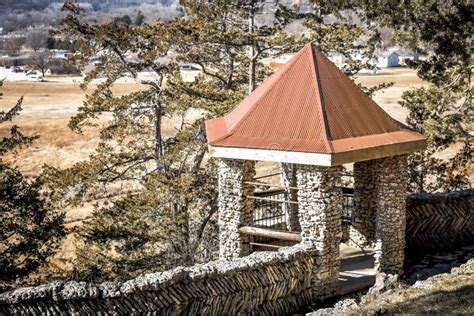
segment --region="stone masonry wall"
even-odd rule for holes
[[[297,186],[296,171],[296,165],[287,163],[281,163],[281,180],[282,186],[286,187],[286,193],[285,199],[293,202],[297,202],[298,197],[297,190],[293,189]],[[293,204],[285,203],[284,205],[288,230],[292,232],[299,232],[301,229],[299,221],[298,210],[298,204]]]
[[[218,178],[219,195],[218,199],[219,217],[219,247],[220,259],[230,260],[250,254],[249,236],[245,236],[239,233],[239,228],[244,225],[251,225],[253,221],[253,200],[245,197],[253,195],[254,187],[245,183],[246,181],[251,182],[255,176],[255,163],[252,161],[236,160],[220,159],[218,163]]]
[[[375,266],[377,271],[389,274],[400,274],[403,272],[405,241],[406,211],[406,200],[408,183],[407,164],[407,155],[401,155],[377,160],[378,175],[376,184],[377,188],[377,202],[376,229]]]
[[[406,237],[407,249],[413,251],[425,250],[446,249],[455,248],[474,244],[474,189],[448,193],[428,194],[412,194],[407,197],[407,218]]]
[[[98,284],[72,282],[66,283],[58,282],[36,287],[24,288],[0,295],[0,315],[140,315],[144,314],[165,315],[283,315],[296,311],[311,302],[312,298],[311,288],[312,284],[313,258],[301,245],[289,248],[283,248],[276,252],[257,252],[245,257],[230,261],[217,261],[185,268],[181,267],[165,272],[150,274],[122,283],[114,283],[110,282]]]
[[[354,163],[354,208],[352,213],[352,217],[350,229],[350,234],[349,241],[350,245],[357,247],[367,247],[372,246],[375,242],[375,221],[377,209],[377,188],[376,184],[377,174],[377,165],[376,160],[371,160]]]
[[[301,229],[302,243],[315,250],[315,260],[313,284],[313,288],[316,296],[322,296],[331,295],[336,290],[340,264],[339,259],[339,245],[342,237],[341,224],[342,209],[343,205],[342,189],[340,188],[342,167],[321,167],[300,165],[297,169],[297,176],[299,211]]]

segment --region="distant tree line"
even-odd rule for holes
[[[61,0],[2,0],[0,3],[0,28],[3,28],[6,33],[14,31],[24,30],[30,27],[47,27],[51,26],[56,27],[63,16],[61,15],[60,8],[65,1]],[[89,13],[88,20],[96,22],[102,20],[106,17],[112,18],[115,16],[125,16],[125,14],[119,14],[126,9],[127,12],[136,11],[140,11],[144,5],[148,8],[157,9],[171,6],[177,2],[172,0],[79,0],[77,2],[89,7]],[[131,22],[136,24],[136,20]]]
[[[145,17],[143,13],[139,10],[133,17],[130,17],[130,15],[117,16],[113,18],[113,22],[116,23],[123,23],[129,25],[141,26],[145,21]]]

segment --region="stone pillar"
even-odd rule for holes
[[[287,188],[286,190],[285,199],[289,201],[296,202],[298,201],[297,190],[293,189],[297,187],[296,170],[296,165],[287,163],[281,163],[281,185]],[[298,204],[293,204],[285,203],[283,205],[286,217],[287,226],[289,231],[293,232],[297,232],[301,230],[299,221],[298,212]]]
[[[355,247],[373,247],[375,243],[375,224],[377,209],[377,189],[376,184],[378,171],[377,173],[378,160],[371,160],[369,161],[358,162],[354,163],[354,208],[351,217],[350,237],[349,244]]]
[[[298,200],[299,204],[299,214],[301,229],[302,243],[314,250],[314,260],[313,283],[312,287],[316,296],[319,297],[330,295],[336,291],[339,275],[340,262],[339,261],[339,249],[342,232],[341,227],[341,222],[343,203],[342,189],[340,188],[342,167],[326,167],[299,165],[297,171]]]
[[[405,154],[400,156],[389,157],[378,160],[377,195],[376,234],[375,267],[378,272],[383,272],[389,274],[400,274],[403,272],[405,241],[406,213],[406,201],[408,182],[407,157]]]
[[[253,200],[245,197],[253,194],[254,188],[252,185],[245,184],[246,181],[252,181],[255,175],[255,163],[251,161],[221,159],[218,163],[218,180],[219,196],[218,200],[219,216],[219,258],[225,260],[230,260],[250,254],[249,236],[244,236],[239,233],[239,227],[247,225],[251,225],[253,221]]]

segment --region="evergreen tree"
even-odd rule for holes
[[[429,0],[431,1],[412,0],[403,2],[383,1],[356,1],[371,19],[394,29],[397,41],[402,45],[428,54],[428,58],[406,62],[410,67],[416,70],[419,77],[429,82],[431,87],[415,89],[403,94],[401,105],[409,109],[408,125],[429,137],[427,150],[410,156],[409,162],[412,191],[423,192],[458,190],[472,186],[469,179],[473,163],[473,145],[468,132],[473,129],[474,109],[472,105],[472,54],[471,47],[473,28],[474,7],[467,1],[461,0],[449,1]],[[449,160],[439,158],[439,153],[456,143],[461,144],[460,150]]]
[[[140,26],[145,23],[146,18],[142,11],[140,10],[138,10],[138,11],[134,17],[133,24],[137,26]]]
[[[19,170],[10,166],[1,159],[6,153],[14,151],[23,146],[29,145],[36,137],[30,137],[23,135],[17,126],[13,125],[10,130],[10,136],[3,138],[0,142],[0,278],[0,291],[25,282],[25,277],[38,270],[55,251],[64,235],[63,223],[64,215],[47,209],[44,198],[40,195],[41,183],[38,179],[30,181],[24,178]],[[0,111],[0,123],[11,122],[14,117],[18,116],[21,110],[22,98],[9,111]],[[0,88],[4,82],[0,81]]]
[[[346,2],[313,1],[313,11],[304,15],[305,19],[304,24],[310,31],[309,39],[317,46],[320,51],[330,56],[339,55],[343,57],[343,61],[342,69],[347,75],[351,76],[356,74],[363,69],[375,69],[375,53],[378,46],[380,46],[380,35],[375,25],[369,23],[364,11],[358,10]]]
[[[83,88],[94,78],[102,77],[102,82],[71,120],[70,127],[80,132],[85,125],[96,125],[97,119],[107,112],[109,119],[100,125],[101,135],[100,144],[90,159],[65,170],[47,169],[44,177],[48,182],[55,205],[77,204],[96,197],[109,196],[109,202],[96,206],[91,220],[83,226],[84,245],[79,248],[74,277],[90,280],[124,279],[143,273],[211,259],[216,249],[216,219],[217,201],[215,164],[211,161],[203,163],[207,149],[203,120],[226,112],[244,97],[248,90],[250,62],[256,63],[255,74],[258,81],[264,78],[265,72],[259,61],[285,36],[280,33],[282,27],[255,27],[253,32],[249,32],[247,16],[241,16],[247,11],[227,0],[217,4],[191,2],[185,3],[186,19],[179,18],[165,24],[160,22],[140,26],[112,23],[89,25],[81,22],[82,9],[71,1],[64,6],[69,13],[62,23],[67,35],[81,47],[81,55],[77,56],[75,62],[84,66],[99,54],[104,62],[86,75]],[[123,96],[114,95],[111,88],[116,81],[125,76],[136,78],[142,85],[139,91]],[[192,63],[201,66],[202,73],[194,82],[184,82],[170,56],[179,62]],[[181,122],[171,131],[165,130],[163,122],[177,119]],[[141,71],[153,72],[154,79],[138,79]],[[249,46],[255,46],[254,55],[249,55]]]

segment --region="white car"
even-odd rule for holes
[[[28,78],[29,81],[42,82],[44,81],[43,77],[41,75],[31,74],[33,75],[29,75]]]

